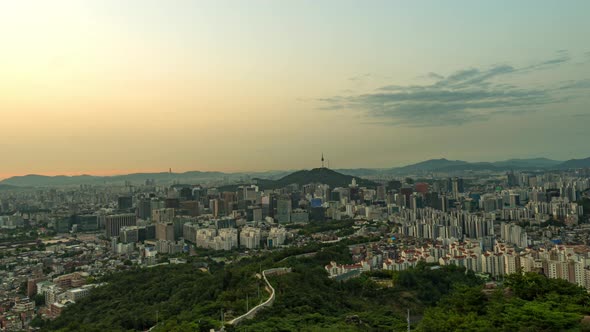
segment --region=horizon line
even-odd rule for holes
[[[122,170],[108,170],[86,171],[60,172],[35,172],[15,174],[0,174],[0,181],[15,177],[36,176],[56,177],[60,176],[71,177],[81,176],[110,177],[136,174],[159,173],[168,173],[170,168],[166,170],[146,169],[140,170],[136,169]],[[216,170],[204,170],[179,168],[180,171],[172,172],[172,174],[181,174],[189,172],[215,172],[228,174],[276,172],[284,171],[303,170],[308,168],[293,169],[275,169],[253,170],[228,170],[224,171]],[[396,166],[372,167],[362,167],[364,166],[331,168],[332,169],[375,169],[375,170],[409,166],[415,164],[428,161],[445,159],[451,161],[463,161],[471,163],[487,162],[485,161],[478,161],[457,159],[445,157],[431,158]],[[580,158],[572,158],[565,160],[554,159],[546,157],[521,157],[519,158],[510,158],[493,161],[488,161],[489,163],[506,161],[510,160],[543,159],[547,159],[562,162],[569,160],[580,159],[584,159],[584,157]],[[318,167],[312,167],[311,169]]]

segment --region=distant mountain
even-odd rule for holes
[[[87,175],[73,176],[48,176],[31,174],[29,175],[21,176],[17,176],[6,179],[0,182],[0,184],[10,185],[20,187],[32,187],[73,185],[76,185],[86,183],[94,183],[99,181],[100,177],[91,176]]]
[[[562,169],[567,169],[586,168],[590,168],[590,157],[582,159],[572,159],[564,162],[555,166],[555,168]]]
[[[334,186],[344,186],[349,184],[353,177],[358,179],[359,185],[374,186],[373,182],[362,178],[364,177],[397,176],[434,172],[447,173],[471,171],[491,171],[498,172],[512,170],[567,169],[590,167],[590,158],[569,160],[564,162],[545,158],[513,159],[495,162],[471,162],[441,158],[428,160],[407,166],[385,169],[374,169],[366,168],[333,170],[326,168],[318,168],[307,171],[273,171],[232,173],[192,171],[181,173],[160,172],[156,173],[139,173],[111,176],[93,176],[89,175],[69,176],[52,176],[34,175],[16,176],[0,181],[0,185],[7,185],[19,187],[36,187],[69,186],[84,184],[122,184],[128,181],[135,184],[143,183],[147,180],[154,180],[158,183],[187,183],[194,184],[208,182],[251,183],[254,178],[262,185],[271,188],[279,187],[293,183],[304,184],[313,182],[324,183]]]
[[[335,169],[334,171],[347,175],[354,176],[354,177],[373,176],[383,174],[386,170],[382,169],[360,168],[356,169]]]
[[[96,176],[86,175],[66,176],[62,175],[54,176],[34,175],[16,176],[2,180],[0,184],[22,187],[42,187],[65,186],[74,186],[84,184],[98,185],[103,184],[122,184],[128,181],[135,184],[145,183],[146,180],[153,180],[159,183],[168,183],[175,182],[195,184],[202,182],[227,180],[241,182],[256,177],[272,179],[278,179],[292,172],[293,171],[270,171],[242,173],[205,172],[199,171],[190,171],[182,173],[156,172],[157,173],[135,173],[123,175],[107,176]]]
[[[562,161],[554,160],[546,158],[531,158],[529,159],[511,159],[503,161],[495,162],[493,164],[498,167],[503,168],[512,168],[516,169],[527,168],[536,168],[540,169],[545,168],[550,168],[558,165],[564,162]]]
[[[375,182],[361,178],[343,174],[327,168],[316,168],[311,170],[305,170],[297,171],[277,180],[255,179],[258,185],[264,189],[273,189],[282,188],[292,184],[304,185],[312,183],[319,183],[326,184],[333,188],[338,187],[346,187],[351,184],[353,179],[356,179],[357,184],[360,186],[364,186],[373,187],[377,185]]]
[[[443,158],[441,159],[434,159],[406,166],[391,169],[391,173],[400,175],[407,174],[412,174],[428,172],[436,172],[447,173],[469,171],[497,171],[520,170],[532,170],[556,168],[563,162],[544,158],[518,159],[512,159],[496,162],[469,162],[458,160],[448,160]]]
[[[457,160],[448,160],[444,158],[439,159],[432,159],[414,164],[409,165],[395,168],[391,169],[392,173],[407,174],[414,173],[427,172],[434,171],[442,168],[443,169],[459,166],[468,165],[469,163],[465,161]]]
[[[63,186],[68,186],[86,184],[91,184],[95,185],[102,184],[121,184],[127,181],[137,184],[142,183],[149,179],[158,182],[168,182],[177,181],[186,183],[213,180],[222,180],[225,176],[234,179],[238,179],[250,176],[246,174],[228,174],[220,172],[207,172],[191,171],[183,173],[171,173],[167,172],[153,173],[137,173],[124,175],[108,176],[93,176],[89,175],[69,176],[55,176],[33,175],[17,176],[6,179],[0,182],[2,184],[24,187],[40,187]],[[261,175],[267,173],[257,173]]]
[[[227,174],[220,172],[189,171],[182,173],[171,173],[167,172],[151,173],[137,173],[125,175],[120,175],[109,177],[102,177],[101,181],[108,182],[122,182],[129,181],[135,183],[141,183],[147,180],[164,181],[171,181],[190,182],[191,180],[210,179],[214,179],[221,178]]]
[[[475,163],[468,163],[462,164],[443,167],[435,169],[432,171],[441,172],[449,172],[472,171],[501,171],[502,169],[496,166],[492,163],[484,162],[479,162]]]

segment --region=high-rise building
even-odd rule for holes
[[[520,206],[520,195],[515,193],[511,193],[509,197],[510,207],[512,207],[512,208]]]
[[[180,209],[183,210],[184,214],[195,217],[200,215],[200,205],[198,201],[194,200],[192,201],[184,201],[180,202]]]
[[[279,223],[288,223],[291,221],[292,203],[290,198],[286,197],[284,198],[280,198],[277,203],[277,219]]]
[[[258,192],[258,187],[253,185],[251,186],[243,187],[243,200],[255,202],[257,198]]]
[[[511,172],[506,173],[507,179],[507,185],[510,187],[517,186],[518,184],[518,179],[514,172],[510,171]]]
[[[443,195],[440,197],[441,201],[441,210],[444,212],[448,212],[449,208],[449,200],[448,196],[444,195]]]
[[[486,212],[492,212],[496,210],[502,209],[503,205],[502,197],[492,194],[487,194],[480,197],[480,208]]]
[[[225,215],[230,215],[234,209],[234,205],[235,205],[237,201],[237,197],[236,193],[232,192],[223,192],[222,195],[223,211]]]
[[[109,215],[105,217],[105,221],[106,235],[107,238],[116,237],[120,235],[120,229],[124,226],[135,226],[137,222],[137,218],[136,218],[135,214],[120,214],[118,215]]]
[[[386,186],[384,185],[380,185],[382,186],[378,186],[377,189],[376,196],[377,200],[382,201],[384,201],[386,197]],[[339,198],[338,200],[335,201],[339,201]]]
[[[219,199],[213,199],[209,200],[209,206],[210,212],[215,218],[219,217],[220,203]]]
[[[218,219],[214,221],[215,225],[215,227],[218,229],[229,228],[235,228],[236,226],[236,219],[228,217],[223,217],[225,218]]]
[[[140,219],[147,220],[152,218],[152,204],[150,200],[149,199],[141,198],[137,204],[137,217]]]
[[[181,187],[179,194],[181,201],[189,201],[193,199],[193,193],[192,188],[188,187],[183,187],[182,189]]]
[[[152,210],[152,218],[156,223],[161,222],[171,222],[175,216],[175,209],[171,208],[163,208],[165,209],[160,209]]]
[[[150,201],[150,203],[151,211],[155,210],[160,209],[164,209],[165,207],[165,202],[161,200],[154,200],[156,199]],[[150,211],[150,216],[154,217],[153,216],[153,213],[151,212]]]
[[[176,209],[180,207],[180,200],[177,198],[166,198],[165,201],[165,208],[169,208]]]
[[[526,231],[519,226],[515,224],[508,223],[502,222],[500,230],[501,232],[501,239],[507,242],[515,245],[520,248],[526,248],[528,245],[528,237]]]
[[[482,262],[482,272],[487,273],[493,276],[499,276],[505,274],[505,257],[503,253],[484,252],[481,256]]]
[[[72,218],[72,223],[77,226],[77,230],[80,231],[94,231],[98,230],[99,226],[98,221],[98,216],[96,215],[77,215]]]
[[[286,239],[287,233],[287,232],[284,228],[280,228],[274,227],[270,229],[269,234],[267,238],[267,247],[272,248],[283,245]]]
[[[262,216],[262,208],[258,206],[249,206],[247,209],[247,220],[250,221],[260,221],[263,219]]]
[[[135,243],[139,241],[139,227],[137,226],[125,226],[121,228],[119,236],[121,242],[126,244],[129,243]]]
[[[452,192],[455,198],[459,197],[459,193],[463,193],[464,191],[464,183],[462,178],[454,177],[452,180]]]
[[[132,208],[133,204],[133,200],[131,196],[119,196],[117,202],[118,203],[117,206],[118,210],[128,210]]]
[[[429,191],[429,184],[424,182],[419,182],[415,184],[415,191],[422,194],[427,194]]]
[[[162,240],[169,241],[173,242],[175,238],[174,233],[174,224],[170,222],[166,223],[157,223],[156,226],[156,239],[158,240]]]
[[[260,246],[261,234],[261,229],[247,226],[240,231],[239,239],[240,237],[240,246],[252,249],[258,248]]]

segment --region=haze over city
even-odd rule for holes
[[[0,3],[0,83],[1,149],[0,178],[25,174],[117,174],[149,171],[186,170],[243,171],[316,168],[320,153],[325,151],[334,167],[394,167],[437,157],[474,161],[493,161],[511,158],[544,157],[561,160],[590,156],[586,142],[590,80],[590,48],[588,41],[590,3],[586,1],[557,2],[545,1],[446,2],[350,1],[296,2],[252,1],[235,2],[223,1],[4,1]]]

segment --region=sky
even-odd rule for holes
[[[590,42],[590,1],[317,1],[233,1],[83,0],[61,1],[0,0],[0,178],[26,174],[92,174],[105,175],[145,171],[187,170],[252,171],[318,167],[322,151],[332,168],[395,167],[433,158],[492,161],[514,158],[545,157],[562,160],[590,157],[588,124],[590,120]]]

